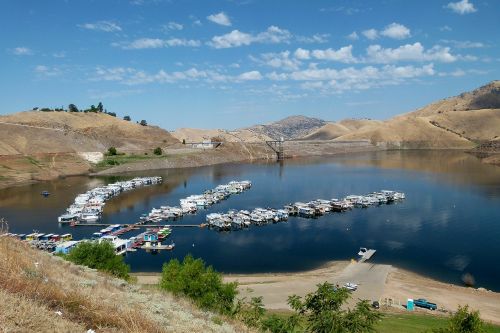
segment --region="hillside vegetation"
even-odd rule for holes
[[[142,126],[133,122],[122,120],[104,113],[55,112],[26,111],[9,115],[0,116],[0,155],[51,153],[100,152],[105,152],[110,146],[117,147],[120,151],[140,150],[177,143],[177,139],[173,138],[167,131],[155,126]]]
[[[144,290],[123,281],[81,266],[77,266],[47,253],[31,249],[28,245],[7,237],[0,237],[0,332],[84,332],[90,328],[100,332],[243,332],[248,330],[242,325],[214,320],[214,314],[198,310],[190,303],[155,290]]]

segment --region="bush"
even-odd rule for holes
[[[161,148],[160,147],[156,147],[153,151],[154,154],[157,155],[162,155],[163,152]]]
[[[65,256],[65,259],[79,265],[83,265],[92,268],[110,273],[114,276],[128,280],[130,268],[124,261],[123,256],[117,256],[113,247],[110,242],[106,241],[99,242],[92,242],[86,241],[80,243]]]
[[[202,259],[194,259],[191,255],[187,255],[181,263],[176,258],[163,265],[162,276],[160,282],[160,288],[171,292],[176,295],[184,295],[191,299],[199,306],[204,309],[213,310],[222,314],[232,314],[234,310],[234,301],[237,294],[237,283],[224,283],[222,279],[222,275],[216,271],[210,266],[207,267]]]
[[[145,120],[141,120],[140,123],[141,126],[147,126],[147,121]]]
[[[467,304],[464,308],[460,306],[457,312],[451,317],[447,328],[441,328],[431,331],[437,333],[481,333],[485,332],[484,322],[480,318],[478,311],[469,311]]]
[[[131,117],[127,115],[123,117],[123,120],[127,121],[131,121]]]
[[[274,314],[261,321],[261,327],[263,331],[274,333],[285,333],[294,332],[294,331],[298,324],[298,315],[293,315],[286,318],[282,318]]]
[[[373,332],[375,323],[381,318],[381,314],[372,310],[369,303],[365,300],[359,301],[353,310],[342,310],[342,305],[351,297],[349,291],[345,288],[335,288],[331,283],[326,282],[319,284],[316,292],[307,294],[304,299],[295,295],[289,297],[288,302],[291,307],[295,310],[297,315],[305,317],[307,321],[306,332],[324,333],[335,332]]]
[[[108,150],[108,151],[107,155],[109,156],[113,156],[117,155],[117,149],[114,147],[110,147]]]

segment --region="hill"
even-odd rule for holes
[[[380,124],[382,121],[367,119],[346,119],[339,122],[330,122],[309,134],[301,138],[305,140],[331,140],[341,136],[352,132],[361,128]]]
[[[359,128],[352,132],[339,137],[334,140],[355,140],[366,139],[377,145],[385,145],[389,147],[410,148],[472,148],[485,141],[492,140],[500,135],[500,81],[494,81],[473,91],[463,93],[458,96],[445,99],[431,104],[415,111],[395,117],[381,123]]]
[[[203,129],[185,128],[181,128],[171,132],[172,136],[180,141],[184,140],[187,142],[201,142],[204,140],[209,140],[215,137],[222,138],[226,142],[260,142],[270,140],[268,136],[245,129],[231,131],[220,129]]]
[[[0,303],[0,332],[84,332],[91,329],[101,332],[241,332],[249,331],[241,324],[225,322],[211,313],[197,310],[191,303],[154,289],[146,290],[137,286],[85,267],[75,265],[42,251],[32,249],[29,245],[7,237],[0,237]]]
[[[327,121],[320,119],[302,116],[291,116],[278,121],[263,125],[257,125],[247,128],[247,130],[272,138],[275,140],[282,138],[286,140],[299,139],[327,124]]]
[[[48,153],[102,152],[113,146],[123,151],[142,150],[177,143],[177,139],[173,138],[167,131],[155,126],[144,126],[117,118],[106,114],[98,113],[43,112],[39,111],[27,111],[4,116],[0,116],[0,155]]]

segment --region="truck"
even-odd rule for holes
[[[437,309],[437,305],[434,303],[429,302],[425,299],[415,299],[414,301],[414,305],[419,307],[428,309],[432,310],[436,310]]]

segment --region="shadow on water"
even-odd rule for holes
[[[342,214],[333,214],[312,220],[292,218],[288,222],[229,233],[220,233],[200,228],[178,228],[173,230],[172,239],[176,244],[175,250],[154,255],[140,251],[127,254],[126,259],[134,271],[159,271],[163,263],[171,258],[181,258],[188,253],[201,257],[220,271],[237,273],[299,271],[319,266],[330,260],[347,260],[355,257],[360,245],[378,249],[374,262],[389,263],[449,282],[460,283],[460,277],[465,273],[473,274],[479,286],[500,290],[500,267],[493,264],[500,249],[500,168],[483,164],[471,155],[456,151],[389,151],[383,152],[349,154],[332,157],[318,157],[287,160],[283,163],[263,162],[248,164],[228,164],[189,169],[158,170],[110,177],[74,177],[4,190],[0,193],[0,215],[8,219],[13,232],[31,232],[34,228],[44,232],[72,232],[76,238],[88,237],[98,228],[84,227],[58,227],[56,219],[73,200],[76,195],[98,185],[139,175],[161,175],[165,180],[163,184],[134,190],[117,197],[106,203],[103,219],[103,223],[128,223],[137,221],[140,215],[162,205],[177,205],[180,198],[203,191],[234,179],[250,179],[254,183],[251,189],[195,215],[188,216],[174,223],[189,224],[203,223],[206,213],[258,207],[278,207],[290,202],[324,198],[328,199],[356,193],[360,194],[382,189],[396,189],[406,192],[408,198],[402,203],[355,210]],[[52,193],[48,198],[43,198],[40,194],[44,189]]]

